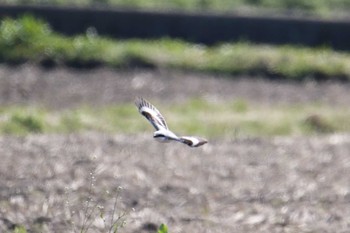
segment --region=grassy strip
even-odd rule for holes
[[[146,9],[167,9],[186,10],[197,11],[206,10],[224,12],[229,12],[241,10],[249,10],[258,12],[265,9],[280,10],[292,10],[306,12],[319,15],[328,15],[332,13],[334,14],[338,11],[345,12],[350,10],[350,2],[347,0],[274,0],[211,0],[171,0],[167,1],[159,0],[132,0],[134,1],[126,0],[81,0],[73,2],[74,5],[108,5],[123,7],[128,7]],[[3,0],[3,2],[14,4],[26,4],[30,3],[39,4],[70,5],[71,5],[73,1],[65,0]]]
[[[169,127],[179,134],[190,134],[201,135],[212,138],[218,137],[253,136],[298,135],[304,135],[320,133],[345,132],[350,132],[350,109],[318,105],[313,105],[267,106],[254,106],[242,100],[238,101],[221,103],[213,103],[198,99],[192,99],[186,103],[179,105],[166,106],[158,104],[168,122]],[[136,107],[132,104],[103,107],[97,109],[86,107],[60,112],[55,112],[37,108],[23,107],[3,107],[0,111],[0,134],[24,135],[30,133],[70,133],[86,131],[97,131],[111,133],[131,133],[149,132],[151,136],[153,130],[151,126],[137,111]]]
[[[104,65],[119,68],[125,68],[137,66],[171,68],[205,72],[211,72],[227,74],[253,74],[295,79],[301,79],[308,77],[323,78],[328,79],[335,78],[350,79],[350,54],[346,53],[336,52],[326,48],[319,48],[315,49],[291,46],[278,46],[256,45],[246,42],[221,44],[209,47],[203,45],[193,44],[182,41],[169,39],[153,40],[114,40],[96,35],[93,29],[89,29],[86,34],[74,37],[67,37],[53,32],[47,24],[30,16],[26,16],[16,20],[10,19],[3,20],[0,26],[0,61],[14,63],[29,61],[47,66],[64,64],[69,66],[86,67],[98,65]]]

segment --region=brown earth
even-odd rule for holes
[[[338,134],[308,137],[239,138],[210,139],[209,143],[199,148],[193,149],[181,144],[161,144],[151,139],[152,132],[144,134],[112,135],[91,132],[86,134],[63,135],[31,135],[23,137],[0,136],[0,232],[9,232],[17,225],[26,227],[29,232],[81,232],[81,224],[89,228],[90,232],[109,232],[110,216],[125,213],[126,225],[117,232],[154,232],[160,223],[166,223],[172,232],[349,232],[350,225],[350,135]],[[118,71],[105,68],[81,71],[61,68],[45,70],[29,65],[15,67],[0,66],[0,103],[4,105],[17,104],[46,106],[55,109],[69,108],[83,104],[93,105],[110,104],[133,101],[135,96],[140,95],[150,99],[170,103],[184,101],[189,98],[200,97],[220,101],[236,98],[259,104],[279,104],[309,102],[322,103],[350,107],[350,87],[348,83],[318,83],[311,81],[295,83],[244,77],[218,77],[161,70],[155,71],[140,70],[128,71]],[[87,222],[83,220],[91,215]]]
[[[35,66],[25,65],[16,67],[0,66],[0,105],[15,104],[27,104],[40,105],[56,109],[79,106],[82,104],[95,105],[114,104],[122,102],[133,102],[136,95],[143,96],[153,100],[169,102],[175,101],[180,102],[190,98],[198,97],[216,100],[244,99],[250,102],[261,104],[277,104],[310,102],[346,106],[350,106],[350,83],[342,82],[315,82],[311,80],[303,82],[288,82],[267,80],[262,78],[255,78],[244,76],[235,77],[192,74],[188,73],[163,70],[145,70],[123,71],[104,68],[88,70],[65,69],[61,68],[45,70]]]

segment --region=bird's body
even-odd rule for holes
[[[179,137],[174,133],[168,129],[168,127],[164,118],[158,110],[150,103],[144,99],[140,97],[138,97],[135,102],[136,106],[137,106],[139,111],[153,126],[156,130],[153,136],[157,141],[163,142],[176,141],[181,142],[191,147],[197,147],[207,143],[207,140],[200,138],[191,136],[187,136]]]

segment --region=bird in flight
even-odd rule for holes
[[[157,140],[161,142],[177,141],[185,144],[191,147],[198,147],[208,142],[207,140],[202,138],[191,136],[183,136],[179,137],[171,131],[169,130],[166,122],[164,118],[158,110],[150,103],[146,100],[140,97],[137,97],[135,103],[138,108],[139,112],[151,123],[156,130],[154,133],[153,137]]]

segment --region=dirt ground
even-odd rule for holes
[[[23,137],[0,136],[0,232],[9,232],[17,226],[25,226],[29,232],[81,232],[81,225],[89,227],[90,232],[109,232],[111,217],[125,213],[126,225],[117,232],[153,232],[162,223],[167,223],[171,232],[218,232],[222,233],[241,232],[350,232],[350,134],[337,134],[307,137],[243,138],[209,139],[209,143],[199,148],[193,149],[181,144],[161,144],[153,140],[152,133],[123,135],[119,134],[111,135],[91,132],[83,134],[61,135],[31,135]],[[135,96],[139,95],[154,100],[169,103],[184,101],[189,98],[200,97],[215,101],[223,101],[236,98],[263,105],[308,102],[322,103],[350,107],[350,83],[318,83],[311,81],[295,83],[243,77],[233,78],[161,70],[153,71],[142,70],[120,71],[103,68],[83,71],[60,68],[47,71],[29,64],[17,67],[0,66],[0,105],[20,104],[45,106],[54,109],[69,108],[83,104],[98,105],[133,101]]]

